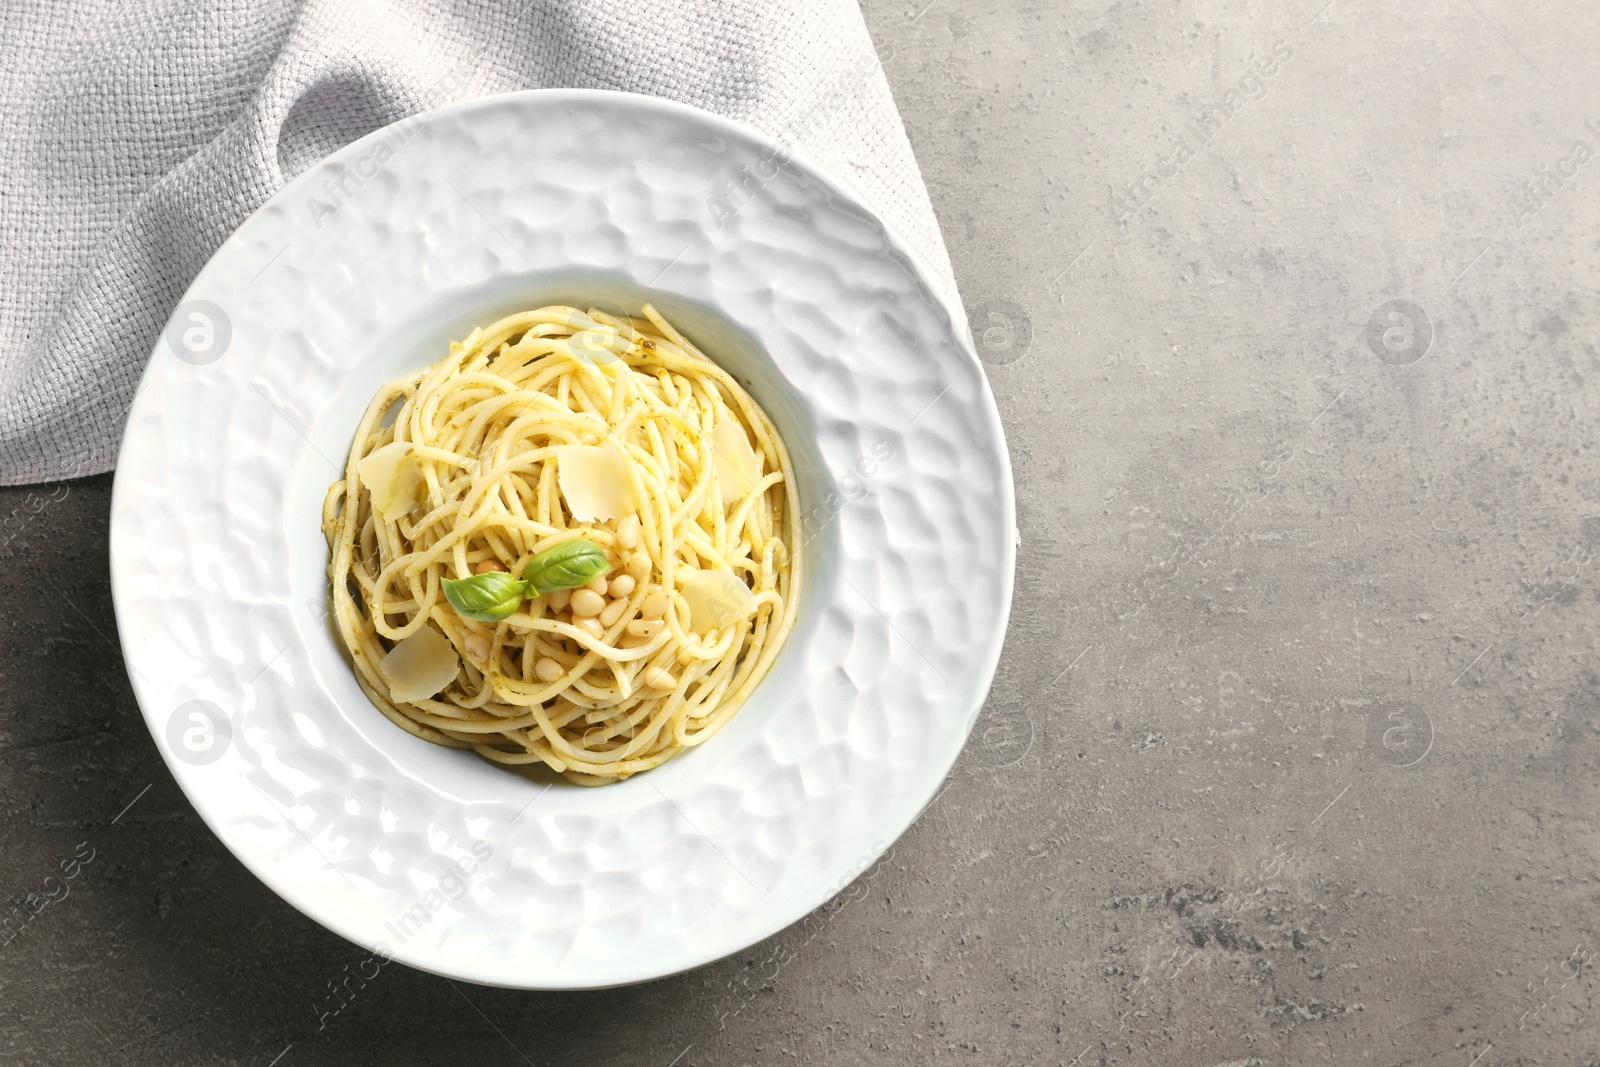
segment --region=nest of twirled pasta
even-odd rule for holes
[[[506,317],[452,345],[446,358],[378,391],[357,430],[343,479],[331,485],[323,510],[334,618],[362,689],[389,719],[419,737],[507,764],[542,763],[580,784],[605,784],[654,767],[715,734],[770,668],[794,620],[801,565],[796,488],[788,454],[770,419],[739,384],[646,304],[637,319],[555,305]]]

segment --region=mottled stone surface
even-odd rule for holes
[[[114,643],[105,548],[110,479],[0,492],[0,841],[0,895],[62,894],[0,946],[0,1064],[697,1064],[1420,1065],[1600,1064],[1596,803],[1600,798],[1600,459],[1596,447],[1600,137],[1600,9],[1578,4],[1329,5],[1023,3],[997,15],[972,0],[867,7],[945,231],[1011,441],[1023,534],[1015,613],[991,706],[943,795],[884,861],[830,907],[736,959],[638,988],[563,996],[480,989],[392,966],[338,1003],[328,991],[365,957],[267,892],[203,827],[166,773],[132,700]]]

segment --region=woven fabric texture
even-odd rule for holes
[[[126,411],[150,353],[174,305],[218,245],[285,182],[340,146],[404,117],[463,99],[519,89],[549,87],[608,88],[668,97],[756,126],[850,184],[883,215],[954,295],[948,258],[911,150],[858,8],[851,0],[515,0],[510,3],[407,4],[337,0],[203,0],[133,5],[87,0],[78,3],[0,5],[0,169],[0,484],[23,484],[101,472],[113,468]]]

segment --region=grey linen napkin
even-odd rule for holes
[[[337,147],[406,116],[462,99],[527,87],[597,87],[669,97],[756,126],[851,184],[925,260],[953,297],[949,262],[919,172],[858,8],[852,0],[510,0],[506,4],[259,0],[162,0],[134,5],[108,0],[0,6],[0,484],[22,484],[112,469],[128,406],[150,352],[173,306],[214,250],[248,215],[288,180]]]

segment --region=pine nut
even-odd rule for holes
[[[623,574],[611,580],[608,589],[609,595],[613,598],[624,598],[630,595],[636,587],[636,581],[631,575]]]
[[[566,610],[569,604],[571,593],[570,589],[560,589],[546,594],[546,602],[552,614],[558,614]]]
[[[648,639],[653,637],[666,626],[663,620],[648,620],[640,619],[629,622],[625,632],[630,635]]]
[[[473,574],[482,574],[492,572],[505,572],[506,568],[497,558],[491,558],[480,561],[473,566]]]
[[[588,588],[582,588],[573,592],[570,599],[570,605],[572,612],[575,616],[586,616],[591,617],[599,614],[605,607],[605,600],[600,594]]]
[[[592,579],[583,587],[599,595],[604,595],[608,587],[608,582],[606,577],[602,574]]]
[[[558,661],[548,657],[541,657],[534,665],[535,674],[541,681],[552,682],[564,675],[565,670]]]
[[[464,640],[464,647],[470,658],[478,663],[484,663],[488,659],[491,649],[491,642],[489,636],[479,633],[469,631]]]
[[[666,690],[674,688],[677,683],[676,678],[668,672],[657,666],[644,671],[643,680],[646,685],[653,688]]]
[[[638,545],[640,537],[640,523],[637,513],[626,515],[617,526],[616,535],[618,544],[623,548],[631,550]]]
[[[621,617],[628,606],[626,600],[618,599],[607,604],[598,617],[602,625],[608,628],[616,623]]]
[[[586,617],[575,620],[574,625],[599,641],[605,638],[605,629],[598,620],[592,617]]]
[[[644,601],[641,610],[641,615],[646,619],[663,619],[670,603],[670,597],[664,592],[659,591],[649,595]]]

